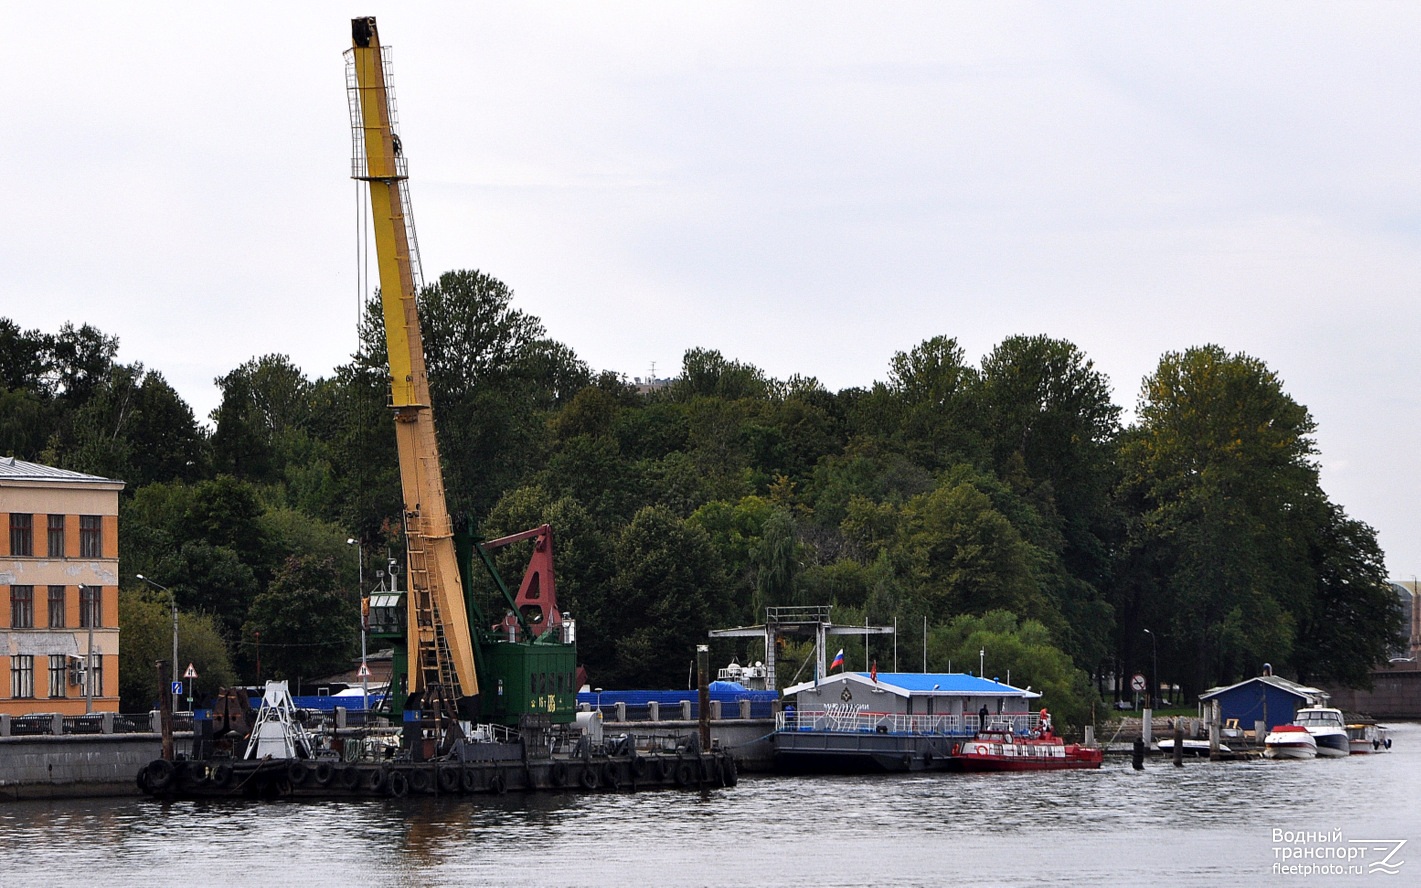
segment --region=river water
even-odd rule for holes
[[[1394,724],[1392,753],[1303,762],[1187,763],[1182,769],[1155,758],[1137,773],[1127,760],[1112,756],[1101,770],[1048,773],[871,777],[744,777],[737,788],[712,792],[520,796],[327,803],[163,803],[140,799],[0,802],[0,886],[288,886],[292,888],[461,885],[518,886],[1044,886],[1421,884],[1421,724]]]

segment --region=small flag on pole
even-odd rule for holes
[[[837,668],[842,669],[844,665],[844,652],[841,648],[836,654],[831,663],[828,669],[831,671]]]
[[[870,674],[871,679],[876,685],[877,681],[877,671],[876,660],[874,660],[871,665]]]

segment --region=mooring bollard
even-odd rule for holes
[[[1173,762],[1176,767],[1183,767],[1184,730],[1182,726],[1177,719],[1174,732]]]
[[[1144,765],[1144,757],[1145,749],[1143,737],[1138,737],[1134,740],[1132,760],[1134,770],[1142,770]]]

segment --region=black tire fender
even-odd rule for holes
[[[691,785],[695,779],[695,772],[691,763],[687,761],[681,761],[676,764],[674,775],[676,784],[681,787],[686,787]]]
[[[437,783],[440,792],[448,794],[456,793],[460,790],[461,780],[459,771],[455,766],[446,765],[439,767],[436,773]]]
[[[314,778],[317,785],[324,787],[330,784],[335,775],[335,770],[333,764],[328,761],[320,761],[315,765],[314,772]]]
[[[550,770],[550,779],[553,785],[557,787],[566,787],[568,783],[569,770],[567,764],[561,761],[556,761],[552,766]]]
[[[382,768],[376,768],[369,771],[366,783],[366,787],[373,792],[379,792],[384,788],[388,779],[388,773]]]
[[[289,764],[287,768],[287,777],[293,787],[302,785],[306,780],[309,774],[309,769],[304,761],[297,759],[293,759]]]
[[[488,783],[489,792],[498,795],[503,795],[507,790],[505,779],[501,773],[495,773],[490,776]]]
[[[359,784],[361,775],[359,770],[353,766],[348,765],[343,767],[337,772],[340,785],[347,790],[353,790],[357,788]]]
[[[587,790],[593,790],[597,788],[599,781],[596,766],[589,763],[584,766],[579,776],[579,782],[582,787]]]
[[[387,784],[387,791],[388,795],[394,798],[401,798],[405,796],[410,788],[410,782],[403,771],[394,771],[389,774]]]
[[[144,768],[149,792],[161,792],[170,787],[175,779],[176,769],[173,763],[163,759],[158,759],[151,762]]]
[[[418,768],[409,772],[406,778],[408,789],[417,793],[422,793],[426,792],[430,789],[431,781],[431,776],[428,770],[422,768]]]
[[[233,769],[232,765],[226,762],[221,762],[212,767],[210,774],[210,778],[213,785],[218,788],[225,788],[231,781],[233,774]]]
[[[473,793],[478,789],[479,775],[476,770],[470,768],[466,768],[462,770],[460,777],[461,787],[464,793]]]

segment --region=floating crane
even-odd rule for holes
[[[483,544],[457,534],[447,508],[417,307],[420,272],[417,240],[410,210],[407,170],[385,55],[373,17],[352,20],[352,48],[347,54],[347,81],[354,147],[352,178],[368,183],[378,269],[403,498],[407,552],[403,658],[397,658],[395,672],[407,671],[406,724],[416,712],[425,738],[433,737],[442,752],[459,736],[458,720],[484,718],[509,725],[526,723],[532,713],[544,724],[572,722],[575,703],[575,632],[571,620],[558,610],[552,570],[552,534],[547,525]],[[510,592],[496,572],[486,550],[525,540],[534,541],[533,559],[516,596]],[[507,604],[507,615],[493,623],[485,617],[468,588],[474,552],[480,556]],[[480,702],[480,674],[492,675],[493,692],[488,700]]]

